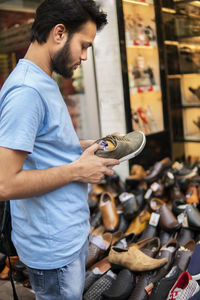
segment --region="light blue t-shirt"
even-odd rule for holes
[[[70,163],[78,159],[82,152],[79,141],[72,124],[68,111],[56,82],[35,64],[27,60],[21,59],[2,87],[0,94],[0,146],[12,149],[25,151],[29,153],[24,163],[23,170],[36,170],[45,169]],[[82,246],[86,240],[89,232],[89,211],[87,201],[87,184],[79,182],[72,182],[64,186],[41,196],[26,199],[14,200],[10,201],[12,220],[12,239],[21,260],[30,267],[41,269],[52,269],[61,267],[73,261],[78,254]]]

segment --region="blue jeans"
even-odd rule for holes
[[[57,269],[47,270],[42,270],[34,269],[27,267],[32,288],[36,295],[36,300],[81,300],[84,286],[85,278],[85,265],[88,254],[88,239],[83,246],[79,255],[73,262],[63,267]]]

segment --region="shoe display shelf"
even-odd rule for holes
[[[200,4],[196,1],[171,1],[171,5],[167,5],[167,1],[162,1],[162,8],[161,12],[162,16],[164,46],[164,50],[166,59],[166,85],[168,88],[168,97],[170,109],[170,119],[172,131],[172,137],[175,149],[179,148],[179,153],[188,156],[188,155],[195,156],[199,147],[200,137],[200,89],[199,85],[200,77],[200,49],[199,45],[200,35]]]
[[[166,99],[163,72],[162,67],[164,59],[160,50],[159,32],[160,28],[157,10],[158,1],[150,0],[116,0],[117,5],[118,25],[120,44],[122,75],[124,91],[124,97],[126,118],[127,132],[134,130],[141,131],[145,133],[147,140],[146,146],[142,155],[136,161],[147,165],[158,159],[171,155],[171,149],[168,119],[168,109]]]
[[[131,113],[132,115],[132,125],[133,129],[142,131],[147,135],[158,132],[163,131],[164,127],[163,116],[162,97],[160,84],[159,63],[158,47],[157,42],[154,6],[153,1],[133,1],[123,0],[122,3],[124,19],[126,52],[128,73]]]

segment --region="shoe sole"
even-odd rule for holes
[[[199,281],[200,279],[200,274],[195,274],[197,275],[191,275],[194,280]]]
[[[146,138],[144,133],[140,131],[140,132],[143,136],[143,141],[140,147],[134,152],[133,152],[130,154],[121,158],[120,160],[119,158],[120,163],[126,161],[126,160],[130,160],[131,158],[135,157],[139,154],[141,153],[145,146],[146,142]]]

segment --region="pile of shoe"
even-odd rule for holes
[[[89,207],[91,212],[90,219],[91,229],[89,239],[89,254],[86,264],[86,273],[83,300],[117,299],[140,300],[147,299],[154,300],[177,299],[200,299],[200,241],[200,212],[199,208],[200,194],[200,164],[198,160],[192,163],[173,162],[168,158],[164,158],[146,171],[141,165],[133,165],[129,175],[123,183],[117,174],[105,178],[99,185],[91,185],[88,200]]]

